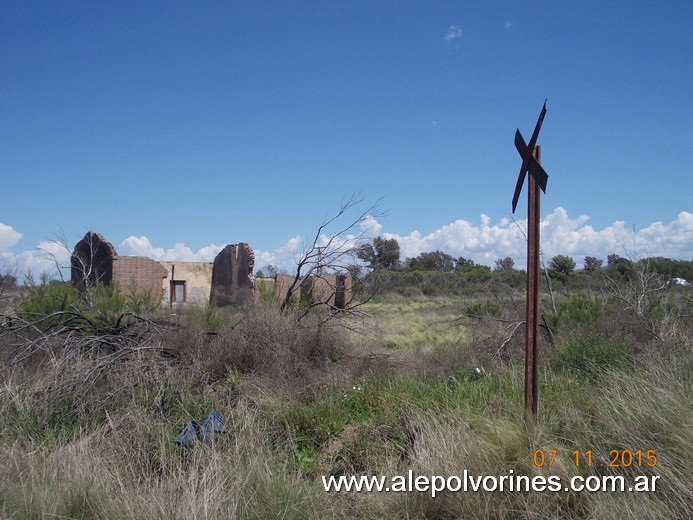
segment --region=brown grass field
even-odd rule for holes
[[[691,288],[672,287],[640,315],[621,299],[580,289],[542,296],[546,327],[542,329],[539,378],[539,411],[536,421],[526,422],[523,401],[523,348],[521,290],[510,289],[463,296],[404,296],[394,293],[378,296],[359,309],[324,322],[319,312],[298,320],[296,312],[281,313],[273,301],[233,310],[181,308],[174,316],[145,306],[132,313],[111,294],[101,295],[101,306],[84,310],[70,305],[55,315],[55,307],[18,306],[14,323],[3,327],[0,337],[0,517],[10,519],[280,518],[541,519],[691,519],[691,477],[693,436]],[[454,476],[466,471],[471,475],[557,476],[564,483],[577,476],[659,477],[654,492],[504,491],[384,492],[325,492],[321,476],[381,475]],[[206,417],[213,408],[226,420],[225,430],[214,443],[179,448],[174,438],[189,421]],[[536,459],[543,453],[554,456],[551,462]]]

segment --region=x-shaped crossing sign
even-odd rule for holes
[[[526,318],[525,402],[527,414],[536,417],[538,404],[537,386],[538,326],[540,315],[540,301],[539,297],[540,283],[540,189],[545,192],[548,176],[540,164],[537,144],[537,140],[546,112],[546,100],[530,140],[527,145],[518,129],[515,135],[515,146],[523,160],[512,201],[512,209],[514,214],[527,172],[529,172],[527,235],[527,273]]]
[[[530,141],[527,145],[518,128],[516,131],[515,138],[515,145],[522,159],[522,164],[518,178],[512,202],[512,212],[515,212],[517,204],[524,182],[526,173],[529,172],[535,179],[538,183],[541,189],[545,194],[548,175],[533,155],[537,140],[546,112],[546,101],[545,101]]]

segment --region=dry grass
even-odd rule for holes
[[[464,342],[468,337],[467,331],[458,320],[463,311],[460,298],[407,298],[397,295],[365,305],[364,310],[373,316],[373,328],[385,348],[400,351],[409,351],[416,354],[425,354]]]
[[[56,342],[45,356],[0,368],[0,518],[499,518],[684,518],[691,514],[690,477],[693,423],[690,332],[679,324],[676,337],[663,342],[637,333],[633,324],[603,316],[587,328],[564,320],[554,345],[546,347],[539,384],[540,410],[537,423],[529,429],[522,418],[522,366],[514,349],[509,366],[495,366],[491,356],[506,333],[506,325],[490,317],[458,321],[462,326],[448,327],[465,309],[463,300],[409,301],[398,298],[371,307],[381,335],[354,335],[335,321],[322,326],[263,305],[220,315],[221,326],[209,335],[213,315],[186,314],[146,338],[145,344],[166,346],[165,354],[149,349],[104,365],[104,353],[66,349]],[[539,474],[569,476],[604,471],[574,467],[570,453],[591,448],[600,462],[611,449],[658,450],[658,467],[626,471],[661,475],[658,493],[443,493],[434,499],[427,493],[333,494],[322,491],[320,474],[383,474],[460,475],[465,469],[474,475]],[[187,451],[176,447],[174,437],[189,420],[204,418],[213,407],[227,420],[227,433],[213,446],[198,445]],[[558,449],[560,459],[551,469],[532,465],[533,449]],[[16,347],[16,338],[0,345],[6,352]],[[482,376],[474,377],[476,365],[485,369]]]
[[[264,518],[267,511],[271,517],[301,518],[322,498],[297,478],[285,473],[282,479],[277,478],[282,469],[274,454],[253,440],[264,435],[250,415],[235,414],[234,435],[227,436],[217,447],[200,446],[189,454],[163,448],[148,454],[143,453],[152,434],[148,417],[127,417],[100,431],[61,446],[46,455],[36,451],[29,454],[17,448],[3,448],[2,473],[8,479],[3,482],[3,512],[13,518]],[[155,435],[170,444],[169,432],[159,426]]]

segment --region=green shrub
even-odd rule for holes
[[[583,328],[576,331],[561,341],[555,350],[551,351],[552,365],[559,370],[590,378],[598,377],[600,373],[610,370],[627,371],[633,367],[633,353],[632,340],[629,336],[608,335],[602,335],[587,328]]]
[[[144,316],[154,315],[161,307],[161,296],[160,291],[144,289],[146,290],[129,290],[125,291],[125,303],[126,309],[136,314]]]
[[[18,316],[28,322],[35,323],[39,329],[45,330],[53,326],[69,321],[72,317],[65,315],[52,316],[59,313],[72,312],[84,305],[79,295],[71,285],[66,283],[50,283],[45,280],[41,284],[29,285],[26,296],[16,310]]]
[[[275,435],[279,434],[280,445],[288,442],[293,445],[298,453],[308,450],[319,450],[332,437],[339,436],[347,422],[346,413],[331,400],[321,400],[313,403],[295,404],[291,406],[281,407],[278,411],[273,413]]]
[[[223,317],[220,310],[214,301],[213,301],[203,306],[201,305],[191,305],[186,308],[189,323],[195,328],[201,329],[206,332],[219,332],[223,325]]]
[[[582,325],[594,325],[604,315],[605,303],[602,298],[589,296],[582,294],[572,294],[564,298],[561,298],[556,301],[556,313],[545,313],[544,317],[549,325],[555,332],[572,328]]]
[[[271,283],[267,283],[263,282],[257,282],[256,287],[259,297],[260,302],[265,303],[273,303],[278,304],[279,302],[280,304],[276,286],[276,281],[272,281]]]
[[[123,325],[123,313],[143,314],[152,314],[159,306],[159,302],[154,292],[146,291],[125,293],[116,285],[108,286],[100,284],[82,293],[76,290],[72,284],[51,282],[44,279],[40,284],[33,284],[28,287],[27,295],[17,309],[17,313],[20,318],[35,325],[44,331],[56,326],[77,322],[87,323],[94,332],[103,331]]]
[[[503,318],[503,310],[496,304],[488,300],[468,304],[465,309],[465,313],[468,317],[477,318],[481,318],[485,316],[491,316],[497,318]]]
[[[115,326],[122,314],[128,310],[126,297],[116,285],[108,286],[100,284],[95,287],[91,288],[86,296],[87,300],[83,308],[87,316],[95,319],[107,326]]]

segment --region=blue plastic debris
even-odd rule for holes
[[[184,447],[190,447],[197,439],[205,443],[211,443],[215,441],[220,433],[224,432],[225,421],[216,410],[212,410],[205,420],[199,421],[193,420],[187,424],[176,438],[176,443]]]

